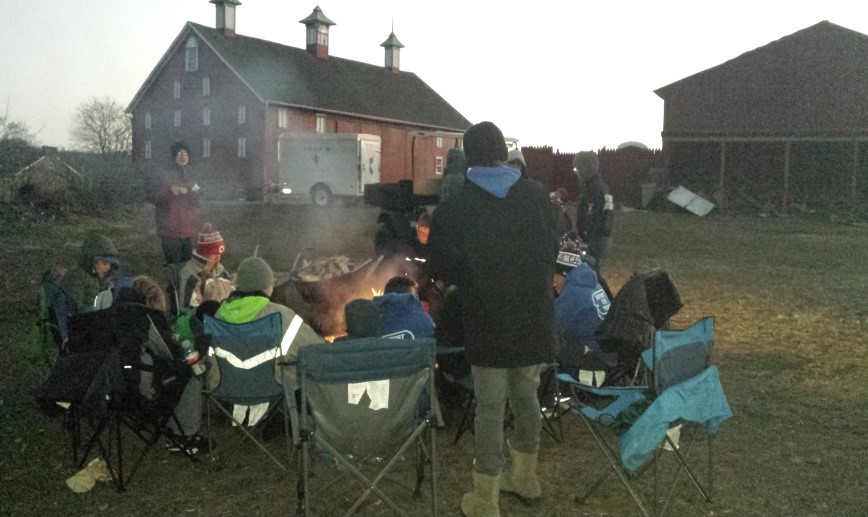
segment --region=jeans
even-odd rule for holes
[[[533,365],[516,368],[492,368],[472,366],[476,403],[475,430],[476,458],[475,469],[482,474],[494,476],[500,474],[504,463],[503,450],[505,407],[508,399],[513,415],[515,435],[510,444],[516,451],[527,453],[537,453],[539,446],[541,425],[540,420],[540,407],[537,395],[542,365]]]
[[[161,244],[166,264],[184,263],[191,258],[193,249],[192,240],[190,237],[183,238],[161,237]]]
[[[198,378],[192,377],[188,382],[175,409],[174,414],[177,419],[180,426],[176,423],[174,418],[169,420],[168,426],[176,435],[191,436],[199,433],[202,416],[202,404],[201,383]]]

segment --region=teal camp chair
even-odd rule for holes
[[[597,388],[584,385],[568,375],[560,374],[558,378],[570,388],[573,411],[578,414],[611,466],[582,494],[575,498],[581,504],[614,472],[633,498],[643,515],[661,515],[665,512],[677,488],[681,473],[685,472],[706,503],[711,503],[713,492],[713,466],[712,439],[724,421],[732,415],[721,386],[717,367],[710,364],[714,338],[714,318],[706,316],[685,330],[658,330],[655,334],[652,348],[643,353],[643,360],[648,367],[650,383],[644,386]],[[668,493],[663,499],[658,492],[658,460],[661,454],[660,447],[665,444],[677,463],[677,469],[672,476]],[[700,430],[704,430],[707,437],[707,482],[703,483],[688,460],[690,451]],[[649,467],[653,465],[652,507],[646,504],[634,483]],[[674,442],[667,431],[679,425],[683,426],[680,444]],[[617,446],[610,443],[617,437]]]

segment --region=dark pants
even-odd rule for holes
[[[162,246],[162,249],[166,264],[182,263],[188,261],[192,255],[192,239],[189,237],[182,238],[166,237],[160,237]]]

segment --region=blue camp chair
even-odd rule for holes
[[[204,315],[204,334],[211,336],[211,349],[208,354],[215,357],[220,373],[220,383],[206,392],[206,418],[209,441],[212,436],[211,406],[215,407],[230,419],[234,428],[244,434],[235,445],[221,446],[221,450],[226,450],[249,440],[284,472],[289,470],[293,453],[293,436],[297,436],[297,426],[290,426],[290,420],[296,421],[294,398],[286,404],[283,387],[275,381],[275,359],[286,352],[281,348],[282,330],[281,314],[275,313],[257,320],[241,324],[233,324]],[[287,458],[285,462],[272,453],[250,430],[262,429],[270,420],[282,415]],[[253,425],[246,425],[234,415],[233,406],[254,406],[265,403],[269,406],[264,415]],[[212,451],[212,458],[217,456]]]
[[[648,369],[649,385],[611,388],[595,388],[583,384],[566,374],[559,374],[560,380],[569,386],[572,392],[571,405],[593,437],[611,466],[576,501],[582,503],[597,489],[611,472],[615,472],[644,515],[659,515],[665,512],[675,492],[681,472],[685,472],[705,501],[710,504],[713,493],[713,469],[712,438],[718,431],[722,423],[732,415],[721,386],[717,367],[710,365],[714,336],[714,318],[706,317],[685,330],[657,330],[652,347],[641,356]],[[660,446],[665,443],[678,464],[662,506],[657,491],[657,462]],[[700,429],[704,429],[708,438],[707,451],[708,471],[706,488],[688,461],[688,456]],[[633,483],[650,465],[654,465],[653,512],[645,503]],[[681,446],[673,441],[667,431],[678,425],[684,426],[687,436],[682,435]],[[619,436],[617,450],[608,440],[612,435]],[[639,413],[632,422],[627,415]]]
[[[328,502],[321,500],[316,513],[323,515],[336,515],[339,510],[327,504],[344,500],[344,494],[353,484],[337,482],[351,475],[358,480],[362,491],[345,515],[353,515],[372,493],[397,513],[406,515],[388,495],[386,484],[402,485],[409,477],[406,472],[393,472],[402,466],[400,460],[409,447],[415,445],[416,463],[414,495],[420,496],[426,467],[430,468],[431,512],[437,514],[437,499],[435,439],[437,401],[434,388],[435,339],[400,340],[373,337],[311,345],[298,349],[297,371],[301,393],[302,485],[299,495],[297,514],[311,515],[315,494],[311,487],[312,481],[325,481],[327,469],[334,474],[332,482],[318,489],[328,488]],[[317,462],[331,468],[321,469],[314,479],[311,473],[317,457],[327,461]]]

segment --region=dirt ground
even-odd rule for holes
[[[670,515],[864,515],[866,500],[865,423],[868,419],[868,350],[862,345],[868,318],[868,272],[864,257],[868,252],[865,228],[815,222],[716,216],[701,219],[683,214],[617,213],[616,236],[605,279],[616,292],[635,270],[664,267],[678,284],[685,306],[672,323],[681,328],[709,313],[717,317],[715,353],[725,391],[735,414],[715,441],[715,502],[706,506],[683,480]],[[165,278],[150,205],[139,205],[109,217],[4,222],[0,232],[0,290],[0,515],[285,515],[295,511],[295,472],[284,474],[251,448],[193,464],[156,446],[143,463],[125,494],[119,494],[102,482],[86,494],[72,494],[63,481],[74,473],[68,445],[58,419],[40,413],[31,394],[46,372],[25,363],[18,345],[33,337],[34,300],[40,272],[53,265],[72,263],[86,231],[96,229],[114,239],[128,272]],[[372,259],[377,210],[366,206],[316,208],[304,204],[206,203],[201,217],[223,233],[227,247],[223,263],[233,272],[242,259],[258,252],[280,273],[288,273],[299,253],[321,256],[344,254]],[[637,509],[613,475],[581,506],[572,501],[588,477],[606,469],[589,434],[573,415],[563,418],[563,440],[542,434],[539,469],[545,501],[532,509],[509,497],[501,498],[501,515],[637,515]],[[473,437],[467,433],[453,444],[459,419],[455,408],[445,407],[446,427],[437,433],[438,498],[442,515],[457,515],[460,496],[470,487]],[[399,503],[408,505],[410,515],[424,514],[431,500],[426,488],[418,501],[410,493],[412,462],[409,456],[399,464],[401,476],[386,484]],[[317,515],[335,515],[348,502],[347,483],[335,485],[314,506]],[[374,500],[362,507],[360,515],[390,515],[388,507]],[[310,309],[291,288],[286,290],[286,303],[302,313]],[[228,444],[232,431],[224,424],[212,433],[221,444]],[[690,457],[700,461],[705,450],[698,445]],[[280,452],[280,439],[268,443]],[[638,486],[647,494],[650,482]]]

